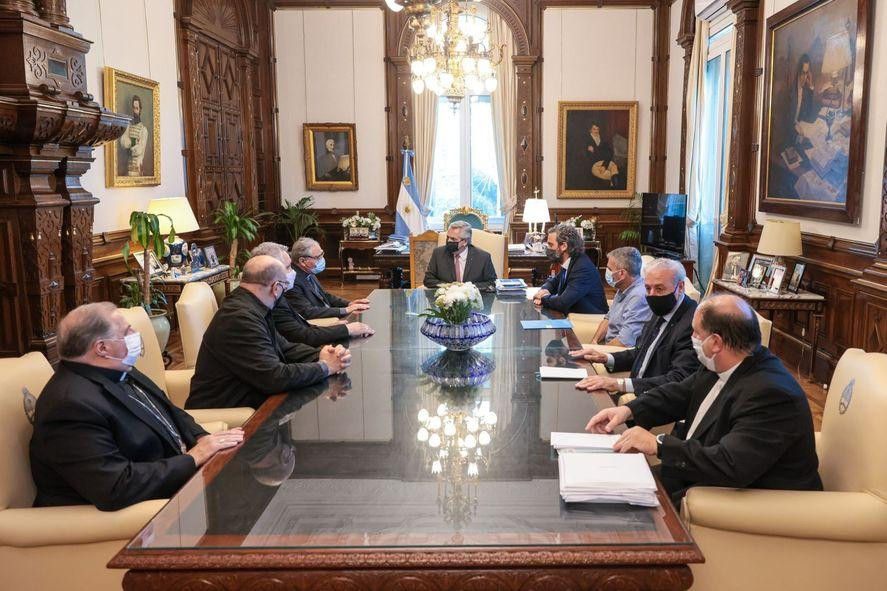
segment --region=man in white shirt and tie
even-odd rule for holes
[[[746,488],[801,490],[821,490],[810,409],[803,391],[781,361],[760,345],[760,330],[755,313],[745,301],[733,295],[719,295],[707,299],[698,307],[693,319],[693,345],[702,367],[684,380],[659,386],[624,406],[604,409],[591,418],[586,429],[596,433],[608,433],[630,419],[637,425],[626,430],[614,446],[616,452],[639,452],[660,457],[659,476],[676,504],[689,487],[698,485]],[[654,435],[647,429],[681,420],[673,435]]]
[[[466,221],[454,221],[448,226],[445,245],[434,249],[424,278],[424,287],[435,288],[443,284],[455,282],[471,282],[481,290],[494,291],[497,275],[489,253],[471,244],[472,226]]]

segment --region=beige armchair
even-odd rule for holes
[[[100,511],[92,506],[32,507],[36,493],[29,462],[29,443],[33,429],[23,410],[23,387],[37,397],[54,371],[42,354],[34,352],[19,358],[0,359],[0,375],[4,376],[0,390],[0,569],[3,589],[54,591],[100,591],[120,588],[124,571],[106,569],[105,565],[165,504],[166,500],[146,501],[115,512]]]
[[[119,309],[132,327],[142,335],[144,346],[144,356],[138,359],[135,367],[147,376],[165,392],[176,406],[182,409],[189,394],[191,377],[193,377],[194,369],[174,370],[166,370],[163,363],[160,347],[149,319],[144,309],[140,307]],[[202,409],[188,410],[189,414],[209,432],[214,432],[241,426],[250,418],[254,411],[250,408],[240,408],[212,409]]]
[[[682,513],[707,562],[692,566],[694,581],[692,589],[725,591],[753,589],[759,591],[795,589],[822,591],[839,589],[874,590],[884,588],[884,570],[887,557],[887,434],[882,422],[887,413],[887,355],[848,348],[837,365],[826,402],[821,432],[817,434],[817,449],[825,492],[764,490],[739,490],[705,487],[691,488],[683,502]]]
[[[478,229],[473,229],[472,234],[471,243],[476,247],[489,253],[498,278],[506,278],[509,272],[507,250],[508,239],[502,234],[498,234]],[[446,233],[442,232],[438,234],[437,241],[438,246],[444,245],[446,241]]]
[[[770,340],[771,336],[772,326],[773,325],[772,321],[755,312],[756,316],[758,320],[759,326],[761,333],[761,344],[765,347],[769,347]]]
[[[217,300],[212,287],[203,282],[187,283],[176,303],[176,312],[182,344],[185,367],[192,368],[196,367],[196,362],[203,336],[218,308]]]

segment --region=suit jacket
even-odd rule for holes
[[[662,482],[675,500],[680,498],[689,486],[702,485],[726,487],[798,490],[821,490],[811,413],[804,392],[779,359],[762,346],[736,368],[689,440],[685,437],[703,400],[717,380],[719,375],[702,367],[684,380],[662,385],[628,403],[637,425],[648,428],[684,419],[685,423],[677,425],[673,435],[666,435],[660,449]]]
[[[349,301],[325,291],[317,280],[317,289],[312,285],[313,281],[309,278],[310,274],[295,266],[296,275],[293,288],[285,292],[285,297],[295,311],[301,314],[304,318],[309,319],[336,317],[343,317],[347,315],[345,308],[349,305]]]
[[[466,259],[462,280],[466,282],[471,282],[480,289],[485,290],[495,289],[495,283],[497,276],[489,253],[470,244],[468,244]],[[429,288],[435,288],[442,284],[456,282],[456,277],[454,256],[446,252],[446,246],[439,246],[433,251],[424,280],[424,287]]]
[[[540,288],[550,291],[550,295],[542,297],[542,305],[564,313],[604,314],[609,310],[598,270],[587,255],[583,251],[580,255],[571,257],[566,273],[562,270],[547,280]]]
[[[655,315],[645,324],[636,347],[622,351],[613,354],[614,362],[614,372],[630,371],[634,393],[640,395],[659,385],[680,381],[694,373],[700,365],[691,341],[692,321],[697,305],[693,299],[685,295],[681,303],[666,325],[663,333],[651,355],[642,378],[637,377],[647,351],[658,333],[656,325],[659,317]]]
[[[128,394],[130,387],[120,382],[121,372],[63,360],[37,400],[34,429],[30,444],[31,469],[37,489],[35,506],[47,506],[91,504],[102,510],[116,510],[144,500],[170,497],[197,471],[193,457],[183,453],[175,440],[156,418]],[[145,375],[134,369],[129,376],[174,425],[188,449],[206,432],[185,412],[173,405],[162,391]]]
[[[319,346],[349,339],[348,327],[343,324],[322,327],[312,325],[298,312],[294,309],[285,297],[280,297],[271,313],[278,333],[291,343],[301,343],[312,346]]]
[[[246,289],[239,287],[226,297],[205,333],[198,353],[186,408],[258,407],[268,396],[299,389],[327,378],[327,370],[317,362],[319,349],[299,343],[291,343],[281,336],[275,328],[271,310]]]

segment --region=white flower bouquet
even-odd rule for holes
[[[455,325],[467,323],[472,311],[483,309],[482,297],[477,287],[472,282],[460,283],[456,282],[441,286],[436,291],[433,305],[419,316],[434,318],[438,318],[449,324]]]
[[[370,212],[365,216],[361,216],[359,210],[355,214],[342,220],[342,226],[345,228],[356,228],[363,227],[368,228],[372,231],[377,232],[381,226],[381,221],[376,214]]]

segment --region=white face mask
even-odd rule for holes
[[[709,370],[716,373],[715,356],[710,357],[705,354],[703,348],[703,343],[713,335],[709,335],[706,339],[701,340],[691,335],[691,341],[695,352],[701,364]]]
[[[294,283],[296,276],[296,271],[291,268],[287,272],[287,290],[294,288]]]
[[[137,332],[133,332],[120,339],[108,339],[111,340],[124,340],[127,348],[127,353],[125,357],[119,358],[111,356],[107,356],[108,359],[122,362],[122,363],[131,367],[135,365],[139,357],[143,356],[143,343],[141,335]]]

